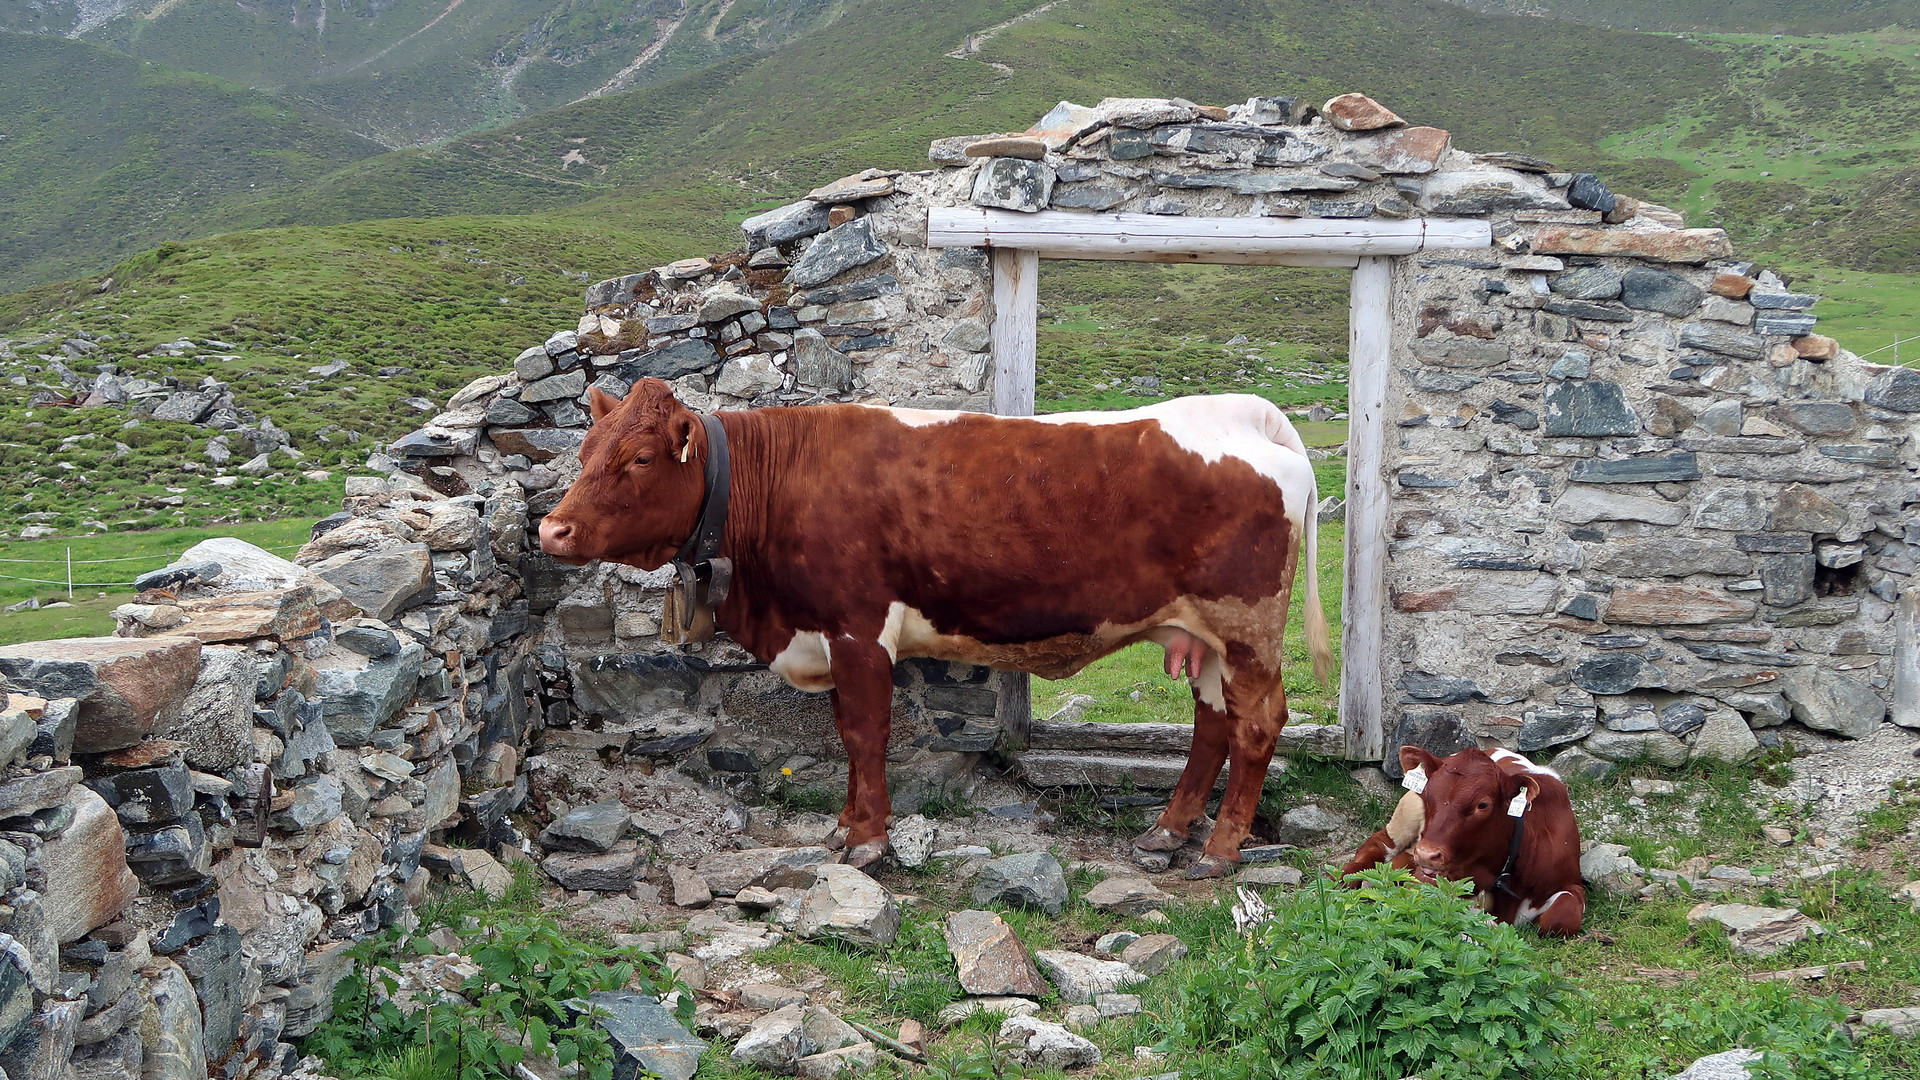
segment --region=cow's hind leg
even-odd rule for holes
[[[1240,846],[1249,835],[1282,724],[1287,714],[1282,680],[1278,672],[1268,675],[1248,665],[1242,667],[1240,678],[1226,687],[1226,729],[1230,760],[1228,785],[1213,832],[1203,850],[1203,855],[1186,874],[1189,879],[1226,877],[1238,862]]]
[[[1204,813],[1205,805],[1228,755],[1228,718],[1226,713],[1196,699],[1194,732],[1187,762],[1167,806],[1152,828],[1135,839],[1134,846],[1147,851],[1174,851],[1183,845],[1192,826]]]
[[[837,728],[849,759],[849,786],[847,804],[839,821],[846,834],[845,863],[857,867],[867,866],[886,854],[889,842],[887,829],[890,807],[886,774],[886,753],[890,734],[892,699],[892,664],[884,649],[875,643],[863,643],[844,635],[831,642],[831,672],[834,684],[830,695]]]

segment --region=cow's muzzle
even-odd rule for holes
[[[541,550],[559,561],[573,565],[581,565],[591,560],[578,555],[574,525],[564,520],[557,520],[550,515],[541,521],[539,532]]]

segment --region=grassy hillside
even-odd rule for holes
[[[382,147],[265,95],[213,77],[165,68],[80,42],[51,37],[0,34],[0,206],[0,288],[17,288],[102,267],[178,235],[206,231],[222,201],[238,192],[295,195],[302,186],[351,162],[380,153]]]
[[[1695,0],[1676,3],[1671,0],[1452,0],[1476,11],[1536,15],[1611,27],[1649,31],[1738,31],[1772,33],[1846,32],[1897,26],[1920,29],[1920,3],[1915,0]]]

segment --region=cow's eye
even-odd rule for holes
[[[651,464],[652,459],[649,455],[641,454],[634,459],[634,464],[641,466],[646,466]]]
[[[1478,804],[1477,809],[1481,811],[1489,810],[1491,805],[1490,801],[1483,800]]]

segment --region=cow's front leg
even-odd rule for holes
[[[892,701],[892,661],[880,645],[842,636],[831,641],[830,662],[834,687],[830,695],[837,727],[849,760],[849,798],[839,821],[846,834],[845,863],[863,868],[888,853],[887,827],[890,809],[886,772],[886,755],[890,733]]]

